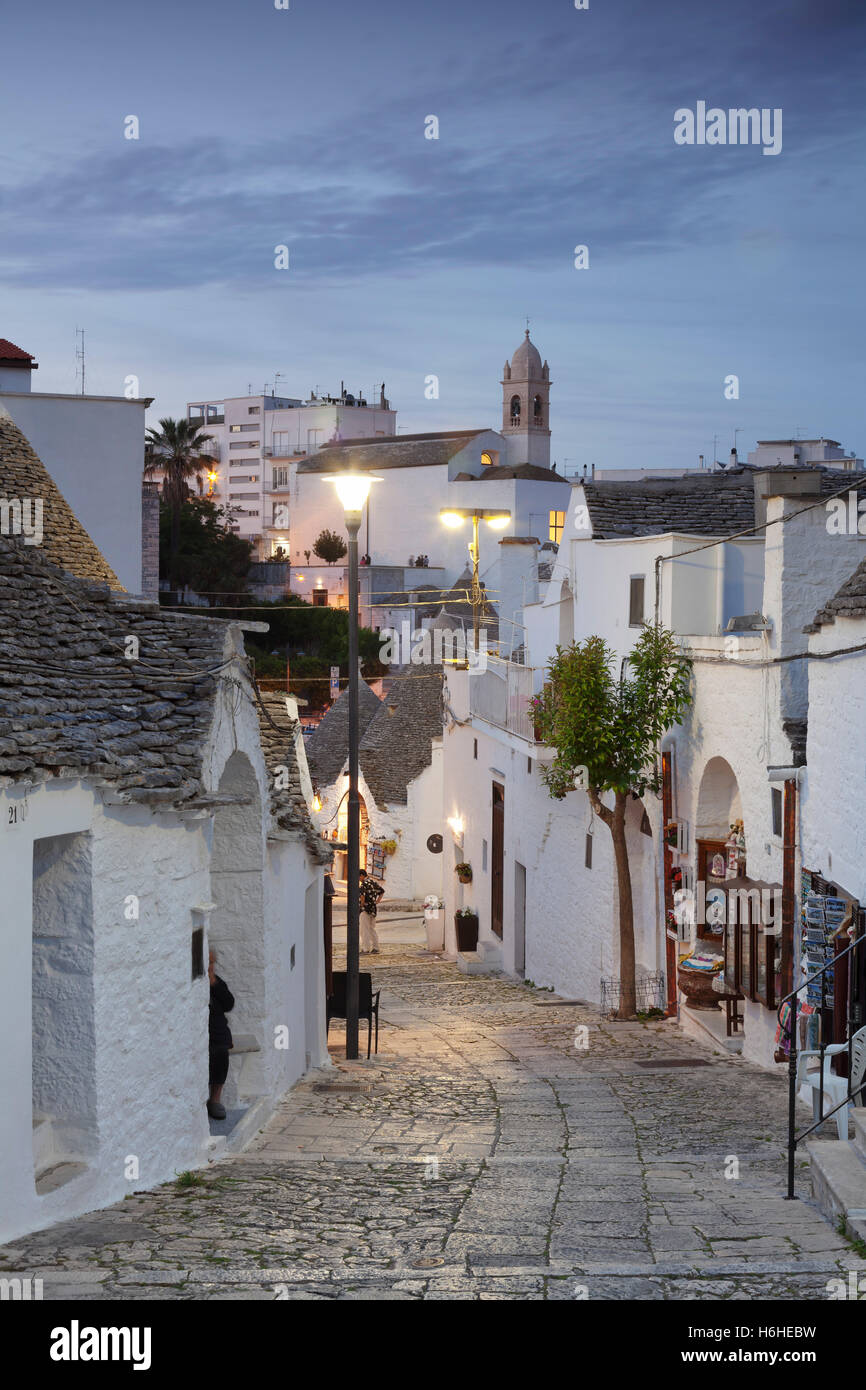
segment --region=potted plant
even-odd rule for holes
[[[391,856],[396,853],[397,843],[395,839],[385,839],[378,842],[386,855]]]
[[[473,952],[477,949],[479,926],[479,920],[477,912],[473,909],[466,907],[458,910],[455,914],[455,923],[458,952]]]
[[[472,882],[472,867],[470,863],[466,862],[461,862],[456,865],[455,869],[458,879],[461,884],[468,884]]]

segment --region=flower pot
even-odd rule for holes
[[[471,884],[472,880],[471,874],[467,875],[458,875],[458,882],[463,885],[467,885]]]
[[[479,919],[477,914],[463,915],[455,914],[455,923],[458,952],[473,952],[477,949],[479,925]]]

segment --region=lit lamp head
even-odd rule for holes
[[[462,526],[466,518],[465,514],[447,510],[440,510],[440,519],[444,525],[452,529],[456,529]]]
[[[509,512],[486,517],[487,524],[493,529],[504,529],[509,524],[511,517]]]
[[[379,477],[366,472],[339,472],[325,477],[323,481],[334,484],[340,501],[343,507],[347,526],[350,530],[357,529],[360,525],[363,509],[369,495],[371,483],[382,481]]]

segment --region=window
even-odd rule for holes
[[[533,418],[536,425],[543,425],[543,403],[541,395],[535,395],[533,402]]]
[[[328,593],[328,589],[313,589],[311,596],[313,606],[327,606]]]
[[[275,456],[280,457],[288,456],[290,452],[289,439],[289,431],[275,431],[273,434],[272,444],[273,446],[272,451]]]
[[[260,414],[260,409],[259,405],[254,407],[248,407],[248,415],[256,415]]]
[[[645,577],[643,575],[630,577],[629,606],[629,626],[640,626],[644,623],[645,609]]]
[[[482,871],[486,872],[488,868],[488,843],[486,839],[482,839]]]
[[[587,833],[585,839],[585,866],[588,870],[592,868],[592,844],[593,838],[592,833]]]
[[[549,540],[559,545],[565,522],[565,511],[550,511],[549,516]]]
[[[511,398],[510,405],[510,416],[512,424],[519,423],[521,412],[520,396],[515,395]]]
[[[245,432],[254,432],[258,431],[258,423],[253,423],[251,424],[232,424],[229,428],[230,433]]]
[[[473,758],[477,761],[478,753],[478,741],[476,737],[473,741]]]
[[[257,449],[259,446],[259,441],[240,441],[230,442],[229,447],[230,450],[246,449]]]
[[[232,475],[230,479],[230,484],[251,483],[259,482],[259,475]]]
[[[321,445],[323,433],[323,429],[307,429],[307,453],[314,453]]]
[[[205,974],[204,959],[204,927],[198,927],[193,930],[191,938],[191,979],[201,978]]]
[[[781,837],[783,833],[783,794],[781,788],[773,787],[771,791],[772,829],[773,836]]]
[[[495,457],[490,451],[484,451],[481,455],[481,464],[484,466],[493,466],[495,463]]]

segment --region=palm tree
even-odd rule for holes
[[[180,520],[182,504],[190,494],[188,479],[195,476],[201,492],[201,471],[217,462],[213,456],[201,449],[215,437],[200,432],[197,424],[184,418],[178,419],[167,417],[160,420],[158,429],[152,427],[147,430],[145,475],[149,476],[156,472],[163,473],[163,495],[171,511],[169,580],[174,585],[180,544]]]

